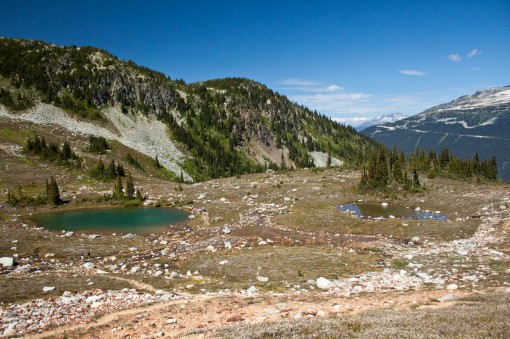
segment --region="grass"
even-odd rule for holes
[[[200,284],[200,288],[211,290],[228,288],[233,289],[239,288],[244,289],[254,285],[262,289],[281,290],[296,285],[303,287],[309,287],[308,280],[315,280],[320,276],[332,279],[350,276],[364,272],[381,270],[376,263],[384,257],[380,254],[368,252],[356,253],[328,248],[314,248],[302,246],[270,246],[266,245],[238,250],[231,252],[211,253],[201,253],[189,255],[188,259],[179,263],[181,273],[197,270],[201,275],[210,279]],[[257,276],[269,277],[269,282],[259,282]],[[229,261],[224,265],[219,265],[220,261]]]
[[[505,338],[510,336],[510,293],[468,297],[449,307],[437,308],[416,309],[407,311],[385,308],[364,312],[359,314],[329,318],[316,318],[297,321],[289,321],[237,326],[222,329],[216,333],[216,337],[241,338],[347,338],[353,337],[368,338],[481,338],[489,337],[494,338]]]
[[[0,276],[0,305],[11,303],[21,303],[28,300],[39,299],[55,298],[61,296],[65,290],[74,293],[86,290],[102,289],[103,290],[119,290],[125,288],[134,288],[129,283],[119,281],[96,275],[83,275],[77,276],[62,272],[58,273],[53,272],[49,273],[40,273],[35,276]],[[49,292],[43,292],[44,286],[54,286],[56,290]]]

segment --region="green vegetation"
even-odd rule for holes
[[[429,172],[428,178],[434,178],[438,176],[452,177],[456,179],[466,179],[473,178],[489,180],[496,180],[498,171],[495,155],[487,160],[481,162],[477,152],[472,160],[469,156],[464,160],[459,159],[454,155],[450,154],[447,147],[443,148],[438,158],[435,151],[431,149],[427,154],[423,148],[420,152],[416,150],[410,157],[406,157],[402,150],[400,153],[396,147],[390,153],[382,144],[374,151],[370,150],[367,156],[364,160],[363,171],[360,183],[360,187],[364,189],[374,189],[372,188],[384,189],[390,184],[401,186],[407,190],[419,190],[421,186],[418,175],[418,171]]]
[[[137,159],[133,157],[129,152],[126,157],[126,159],[127,163],[131,165],[139,170],[143,172],[144,170],[142,166]]]
[[[59,165],[67,165],[72,166],[78,168],[81,166],[81,160],[72,150],[68,141],[64,141],[62,148],[61,149],[57,143],[47,143],[43,136],[40,137],[34,134],[33,138],[29,138],[26,143],[24,147],[25,152],[39,156],[42,160],[51,161],[57,161]]]
[[[24,93],[20,91],[16,94],[12,94],[7,88],[0,87],[0,104],[1,104],[11,109],[16,110],[23,110],[32,107],[34,103],[31,97]]]
[[[60,192],[56,181],[52,175],[49,182],[46,178],[45,197],[40,193],[34,196],[30,196],[25,194],[22,186],[18,186],[16,190],[17,192],[11,189],[8,189],[7,194],[7,202],[12,206],[33,206],[49,204],[58,205],[63,202],[60,197]]]
[[[105,166],[101,158],[100,157],[96,165],[96,166],[89,170],[89,175],[93,178],[100,180],[107,181],[111,180],[119,176],[125,176],[125,170],[121,162],[116,165],[114,159],[111,160],[107,168]]]
[[[110,149],[110,148],[105,138],[100,136],[101,137],[97,137],[93,135],[89,135],[89,147],[86,149],[90,152],[91,152],[99,154],[103,154],[107,152],[106,151]]]

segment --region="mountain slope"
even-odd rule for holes
[[[493,155],[497,157],[500,176],[506,181],[510,181],[510,86],[486,89],[467,96],[463,96],[451,102],[433,107],[419,114],[397,122],[371,127],[362,132],[389,147],[396,145],[409,153],[415,149],[432,148],[439,150],[446,146],[459,157],[473,156],[477,150],[483,160]]]
[[[391,114],[383,115],[367,121],[355,127],[357,131],[362,131],[365,129],[375,125],[390,123],[399,121],[400,120],[407,118],[408,116],[401,113],[393,113]]]
[[[178,175],[182,172],[187,180],[197,180],[263,171],[267,168],[299,168],[315,166],[313,152],[329,155],[336,161],[358,163],[362,148],[373,147],[373,141],[349,127],[345,127],[317,113],[291,102],[287,98],[252,80],[237,78],[220,79],[187,85],[184,81],[174,81],[162,74],[137,65],[130,61],[125,62],[102,50],[91,47],[57,46],[43,42],[0,38],[0,114],[5,118],[57,124],[73,132],[98,134],[120,142],[153,158],[157,156],[163,165]],[[84,122],[98,128],[81,130]]]

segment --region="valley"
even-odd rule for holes
[[[393,193],[357,191],[360,171],[340,167],[305,169],[244,175],[189,184],[168,181],[155,169],[145,173],[125,164],[146,198],[145,205],[179,206],[195,217],[170,227],[162,233],[148,235],[53,231],[42,228],[30,220],[32,215],[43,212],[114,206],[122,207],[113,202],[98,202],[94,198],[112,191],[113,183],[93,180],[82,171],[39,160],[22,152],[22,140],[33,128],[49,136],[60,128],[3,119],[0,180],[3,190],[20,183],[27,195],[44,190],[44,178],[52,175],[57,178],[65,203],[57,208],[50,205],[15,207],[2,203],[1,214],[0,253],[16,260],[18,266],[1,268],[0,283],[1,317],[5,336],[24,335],[36,337],[141,337],[145,336],[214,337],[262,337],[271,333],[304,337],[313,330],[326,335],[341,331],[355,335],[388,335],[398,329],[389,325],[380,314],[410,323],[409,331],[426,327],[432,337],[439,328],[435,321],[456,315],[472,319],[472,328],[449,322],[441,328],[442,334],[455,333],[507,333],[508,300],[510,269],[510,192],[507,185],[495,182],[479,184],[442,178],[421,178],[424,189],[420,192],[397,191]],[[361,220],[338,210],[337,206],[354,200],[439,211],[448,215],[449,221],[389,219]],[[86,145],[86,136],[78,133],[70,138],[72,147],[85,159],[90,156],[77,145]],[[131,151],[147,169],[152,159]],[[480,312],[494,314],[489,323]],[[92,257],[80,259],[80,253],[89,251]],[[127,152],[120,144],[113,151]]]

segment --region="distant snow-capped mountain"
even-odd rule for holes
[[[358,131],[361,131],[372,126],[382,124],[396,122],[403,119],[407,118],[408,116],[401,113],[393,113],[391,114],[383,115],[372,119],[365,122],[361,124],[354,128]]]
[[[448,103],[435,106],[411,117],[395,122],[366,128],[363,132],[378,141],[382,142],[389,147],[396,145],[408,153],[412,152],[414,149],[431,148],[438,150],[446,146],[456,155],[463,158],[478,151],[481,158],[487,158],[493,155],[497,157],[500,176],[506,181],[510,181],[510,86],[505,86],[479,91],[471,95],[462,96]]]

